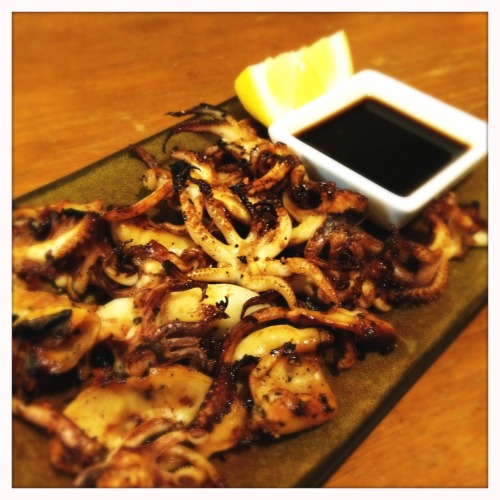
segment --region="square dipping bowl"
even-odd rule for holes
[[[298,155],[308,168],[311,178],[322,181],[334,181],[339,188],[349,189],[365,195],[369,201],[368,219],[386,228],[392,226],[401,227],[408,223],[430,202],[465,177],[487,155],[487,123],[479,119],[381,73],[366,69],[341,82],[330,91],[279,119],[269,127],[270,139],[285,143]]]

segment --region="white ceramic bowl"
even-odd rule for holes
[[[366,196],[369,200],[370,207],[368,217],[385,228],[392,224],[400,228],[413,218],[432,200],[450,188],[469,173],[487,155],[487,126],[485,122],[383,74],[370,70],[365,70],[338,84],[334,89],[278,120],[269,127],[269,135],[274,142],[281,141],[293,149],[309,168],[312,177],[322,180],[333,181],[340,187],[350,189]],[[404,195],[398,194],[383,187],[297,138],[300,132],[307,130],[367,98],[377,101],[465,146],[465,150],[412,191]],[[406,175],[402,164],[402,175]]]

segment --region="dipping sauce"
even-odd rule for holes
[[[449,137],[383,103],[372,98],[365,98],[314,126],[294,135],[302,141],[399,196],[407,196],[466,151],[468,146]]]

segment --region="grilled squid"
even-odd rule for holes
[[[49,457],[55,468],[74,476],[76,487],[216,487],[225,485],[212,460],[216,455],[267,435],[276,439],[327,423],[341,411],[334,393],[338,373],[354,369],[359,359],[375,350],[388,353],[397,347],[397,331],[379,313],[408,302],[424,302],[437,299],[446,287],[450,259],[465,257],[470,248],[487,245],[486,224],[476,203],[460,204],[452,192],[433,202],[408,230],[374,234],[365,222],[369,201],[364,196],[309,177],[307,167],[287,145],[262,138],[248,119],[238,120],[221,108],[203,104],[172,115],[189,118],[166,132],[162,157],[157,158],[142,145],[130,148],[145,166],[137,187],[149,192],[129,206],[108,206],[98,199],[79,204],[64,200],[46,206],[16,207],[13,212],[13,414],[44,429],[49,436]],[[197,151],[183,147],[183,133],[204,135]],[[58,386],[68,390],[56,405],[47,398]],[[390,371],[391,356],[385,357]]]

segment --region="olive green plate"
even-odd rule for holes
[[[339,402],[339,411],[336,418],[321,427],[276,441],[256,444],[228,452],[213,461],[225,477],[228,487],[309,487],[320,486],[346,458],[477,313],[487,300],[487,250],[474,248],[463,261],[452,262],[448,288],[440,299],[428,305],[409,306],[384,314],[384,318],[395,325],[399,334],[399,342],[395,351],[387,355],[371,354],[348,371],[333,378],[333,386]],[[36,205],[67,199],[77,202],[88,202],[100,197],[105,203],[128,204],[145,195],[140,180],[146,168],[125,149],[67,177],[15,200],[15,205]],[[43,432],[14,418],[13,425],[13,487],[71,487],[71,478],[54,471],[48,462],[48,440]],[[485,163],[455,189],[461,202],[478,200],[485,211],[487,204],[487,167]],[[170,141],[169,147],[175,144],[195,148],[206,146],[209,140],[189,134],[181,134]],[[161,148],[164,132],[140,143],[161,160],[165,158]],[[245,116],[239,102],[234,98],[223,105],[237,117]]]

